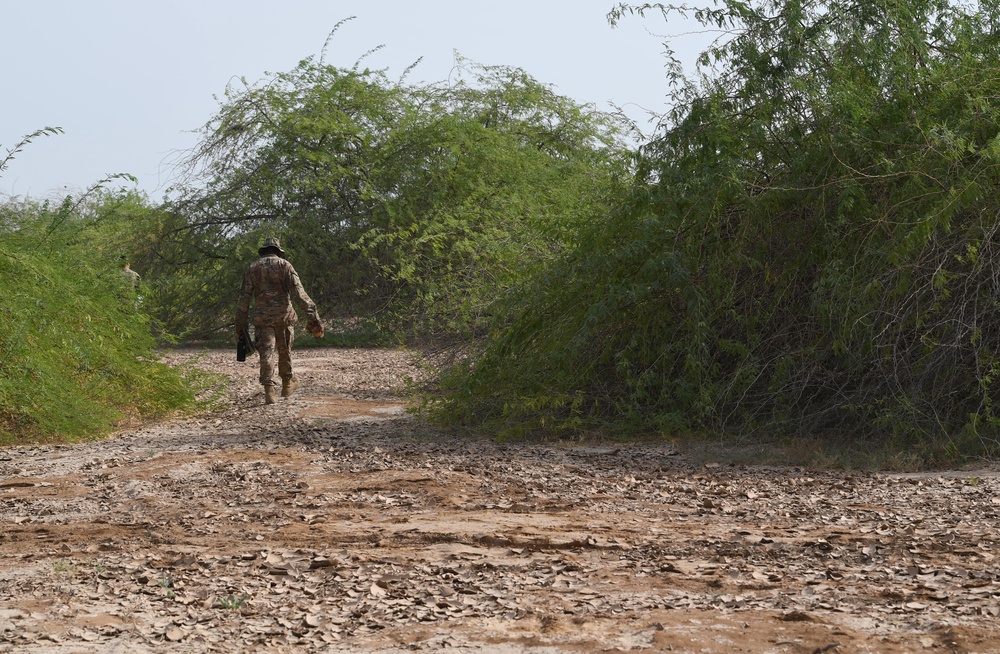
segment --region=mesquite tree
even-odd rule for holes
[[[175,189],[156,237],[160,276],[172,278],[157,314],[180,330],[195,323],[204,331],[225,327],[241,272],[265,235],[279,235],[308,290],[327,317],[374,318],[389,329],[451,335],[480,333],[493,317],[493,304],[568,245],[583,224],[610,202],[629,163],[620,124],[611,117],[559,95],[518,68],[479,66],[460,59],[449,83],[416,85],[389,79],[384,71],[331,66],[321,59],[307,58],[294,69],[255,85],[231,86],[217,115],[204,127],[202,141],[187,161],[189,177]]]
[[[642,154],[639,181],[629,206],[606,224],[584,235],[579,247],[528,287],[515,318],[474,364],[453,374],[439,415],[455,421],[491,419],[508,426],[574,429],[593,421],[626,419],[667,431],[689,429],[844,434],[955,444],[963,440],[991,447],[997,426],[1000,266],[997,262],[1000,174],[1000,75],[1000,13],[994,1],[967,7],[942,0],[906,1],[725,0],[708,9],[672,8],[662,4],[620,5],[610,14],[613,21],[635,14],[681,12],[721,35],[702,55],[698,75],[688,80],[672,65],[675,106]]]

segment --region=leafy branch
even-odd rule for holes
[[[11,148],[7,150],[7,154],[0,162],[0,173],[3,173],[8,167],[17,154],[21,152],[23,148],[30,144],[39,137],[44,136],[48,136],[65,133],[61,127],[44,127],[25,136],[16,144]]]

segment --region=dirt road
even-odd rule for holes
[[[231,403],[214,413],[125,432],[98,443],[0,449],[0,652],[55,653],[434,651],[535,653],[629,651],[796,653],[1000,652],[999,478],[991,471],[906,476],[694,465],[667,444],[557,447],[446,438],[425,429],[404,412],[398,392],[405,376],[417,374],[406,353],[378,350],[309,350],[296,353],[303,385],[295,397],[264,407],[253,364],[236,364],[232,352],[205,352],[198,364],[233,376]]]

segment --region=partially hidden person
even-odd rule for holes
[[[122,267],[121,271],[123,275],[128,281],[132,288],[135,288],[140,279],[140,275],[131,268],[131,264],[124,255],[122,258]]]
[[[139,290],[140,275],[131,268],[130,260],[122,254],[121,259],[122,264],[121,273],[126,281],[130,294],[126,295],[123,290],[121,297],[124,302],[128,297],[128,300],[134,303],[137,309],[142,305],[142,296],[138,294]]]
[[[289,261],[277,238],[268,236],[258,250],[259,258],[251,264],[243,277],[235,316],[236,336],[238,340],[247,328],[251,300],[254,305],[252,320],[255,330],[254,345],[260,357],[260,383],[264,386],[265,404],[273,404],[276,400],[276,384],[274,380],[274,354],[276,349],[278,374],[282,380],[281,397],[290,397],[299,385],[293,371],[291,356],[294,326],[299,320],[292,303],[307,315],[306,329],[317,339],[323,338],[324,330],[316,306],[304,289],[297,273]]]

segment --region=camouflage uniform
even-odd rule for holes
[[[123,266],[122,271],[123,276],[127,279],[130,285],[135,288],[140,279],[140,277],[138,273],[131,269],[130,263],[126,262]]]
[[[291,360],[291,346],[294,335],[293,325],[299,320],[292,302],[307,314],[310,325],[320,324],[316,306],[305,291],[292,264],[280,256],[283,252],[276,238],[268,238],[259,251],[261,257],[251,264],[243,278],[235,318],[237,330],[245,329],[251,298],[255,304],[252,320],[255,327],[255,345],[260,357],[260,383],[266,387],[274,387],[274,350],[278,352],[278,373],[284,383],[290,382],[294,378]]]

